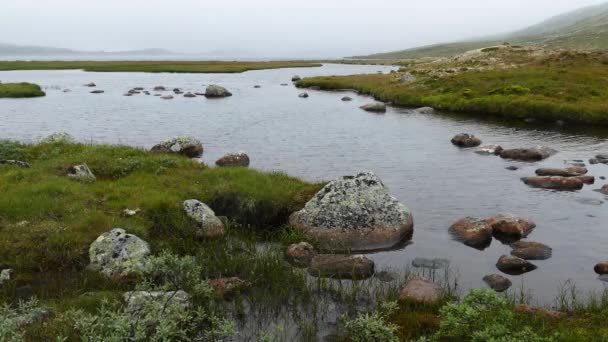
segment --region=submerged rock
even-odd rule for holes
[[[451,139],[452,144],[459,147],[463,147],[467,148],[474,147],[481,145],[482,141],[478,138],[473,135],[465,133],[462,133],[457,135]]]
[[[492,227],[492,233],[498,240],[510,242],[516,241],[528,236],[532,230],[536,227],[535,223],[529,220],[510,214],[502,214],[491,217],[485,221]]]
[[[232,154],[228,154],[217,160],[215,164],[220,167],[248,167],[250,163],[250,159],[248,155],[243,152]]]
[[[546,146],[537,146],[539,147],[529,148],[511,149],[503,150],[500,154],[501,157],[505,159],[510,159],[524,161],[540,161],[550,157],[551,156],[558,152]]]
[[[300,242],[300,243],[289,245],[286,251],[286,258],[289,263],[297,267],[308,267],[311,262],[313,257],[317,255],[317,253],[312,245],[306,242]]]
[[[314,276],[341,279],[349,279],[360,280],[370,278],[374,273],[375,265],[372,260],[362,255],[349,255],[327,254],[321,254],[313,257],[310,264],[309,273]]]
[[[435,114],[435,109],[431,107],[423,107],[413,110],[416,112],[420,114],[427,114],[425,115]]]
[[[500,145],[485,145],[480,147],[474,152],[481,155],[499,155],[503,149]]]
[[[110,278],[118,280],[128,279],[141,273],[144,269],[147,257],[150,255],[150,250],[149,245],[138,237],[132,234],[128,234],[124,229],[116,228],[101,235],[91,244],[89,251],[90,263],[89,267],[91,270],[98,271]]]
[[[521,258],[525,260],[544,260],[549,259],[552,255],[552,250],[549,246],[536,242],[521,241],[511,244],[512,251],[511,255]]]
[[[84,85],[86,87],[96,87],[96,84],[93,82],[91,82]]]
[[[232,96],[232,93],[230,92],[225,88],[221,86],[213,84],[210,85],[206,87],[205,96],[209,98],[219,98]]]
[[[23,161],[15,160],[4,160],[0,159],[0,165],[12,165],[17,166],[21,168],[31,168],[31,165],[28,163]]]
[[[183,95],[186,98],[196,98],[196,95],[190,92],[187,93]]]
[[[89,93],[93,94],[101,94],[105,92],[104,90],[94,90]]]
[[[166,91],[166,88],[163,86],[155,86],[153,89],[153,90],[158,92],[161,91]]]
[[[399,293],[399,300],[403,302],[411,302],[419,304],[425,304],[430,305],[438,303],[441,299],[442,295],[442,290],[440,286],[429,279],[420,277],[416,277],[407,281],[405,285],[401,289]]]
[[[449,260],[445,259],[441,259],[437,258],[433,259],[421,258],[418,257],[413,260],[412,261],[412,266],[416,268],[426,268],[435,270],[440,269],[446,269],[449,264]]]
[[[183,204],[183,207],[187,215],[198,224],[198,228],[196,232],[196,236],[199,237],[211,238],[223,236],[225,232],[224,224],[222,222],[215,214],[213,210],[205,204],[195,199],[185,200]]]
[[[607,184],[602,187],[603,188],[596,190],[599,192],[605,195],[608,195],[608,184]]]
[[[160,96],[161,99],[166,100],[170,100],[174,98],[172,95],[163,95],[165,96]]]
[[[170,291],[166,292],[158,291],[133,291],[124,293],[123,298],[127,306],[127,312],[132,315],[146,314],[146,308],[150,305],[155,304],[163,306],[175,306],[181,309],[188,309],[191,305],[191,298],[189,294],[182,290]]]
[[[590,164],[594,164],[592,165],[599,164],[604,164],[608,165],[608,154],[599,154],[594,158],[589,160]]]
[[[386,104],[379,102],[374,102],[361,106],[360,108],[364,110],[369,112],[380,113],[385,113],[387,110]]]
[[[254,88],[257,89],[261,88],[261,85],[254,85]]]
[[[96,179],[95,175],[93,173],[86,164],[82,164],[80,165],[76,165],[69,168],[67,172],[67,176],[74,179],[85,181],[95,181]]]
[[[190,158],[197,158],[201,157],[204,151],[202,143],[196,138],[190,137],[177,136],[167,139],[156,145],[152,147],[151,152],[156,153],[175,153],[183,155]]]
[[[576,177],[569,177],[547,176],[540,176],[536,177],[525,177],[521,180],[526,184],[532,187],[564,191],[568,191],[579,190],[583,188],[584,184],[581,180]]]
[[[345,176],[330,182],[322,189],[308,202],[303,209],[292,214],[290,218],[291,226],[302,231],[305,235],[320,243],[321,248],[332,249],[355,250],[369,250],[389,248],[405,240],[411,239],[413,232],[413,219],[410,210],[389,194],[388,190],[377,176],[370,172],[363,172],[353,176]]]
[[[511,275],[520,275],[534,270],[538,267],[526,260],[525,260],[515,256],[502,255],[499,259],[496,265],[497,268],[504,273]]]
[[[583,167],[572,166],[574,167],[569,167],[564,169],[546,168],[541,168],[536,170],[535,173],[539,176],[553,176],[568,177],[572,177],[581,176],[587,174],[588,170]]]
[[[506,170],[513,171],[519,170],[519,167],[515,166],[509,166],[505,168]]]
[[[222,278],[210,280],[209,284],[212,288],[216,296],[223,299],[228,300],[232,299],[236,295],[250,286],[249,283],[237,277],[231,277],[229,278]]]
[[[341,100],[346,102],[351,101],[352,101],[352,98],[347,96],[344,97],[343,96]]]
[[[466,217],[456,222],[449,228],[449,232],[458,240],[462,242],[466,245],[481,250],[487,248],[491,244],[493,231],[491,226],[487,221],[472,217]]]
[[[500,293],[505,291],[512,286],[512,282],[508,279],[501,275],[497,274],[490,274],[492,275],[487,275],[483,277],[483,281],[492,289],[495,291]]]
[[[608,274],[608,261],[604,261],[606,262],[602,262],[595,265],[594,268],[595,273],[602,275]]]

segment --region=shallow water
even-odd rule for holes
[[[602,290],[604,285],[593,272],[594,263],[608,259],[608,206],[606,198],[593,190],[606,183],[598,176],[608,176],[608,165],[589,166],[590,173],[598,178],[596,184],[577,192],[557,192],[527,188],[519,178],[532,175],[537,167],[562,167],[565,160],[580,159],[586,160],[600,152],[608,153],[608,130],[569,129],[556,126],[544,130],[532,125],[487,122],[450,115],[420,115],[407,110],[391,108],[386,115],[369,114],[357,108],[371,99],[346,92],[308,91],[310,98],[302,99],[297,96],[302,91],[293,87],[290,80],[295,73],[304,76],[388,72],[390,67],[372,66],[326,65],[321,68],[284,69],[230,74],[87,73],[79,71],[26,71],[0,72],[1,82],[26,81],[42,84],[48,94],[42,99],[0,100],[0,138],[34,141],[56,131],[66,131],[84,141],[129,144],[148,148],[165,138],[174,135],[191,135],[201,139],[205,146],[204,160],[211,164],[222,154],[244,150],[252,157],[252,167],[267,170],[279,170],[311,180],[325,180],[362,170],[372,170],[380,176],[396,197],[412,209],[415,221],[414,242],[401,249],[372,254],[380,268],[405,269],[414,257],[447,258],[459,274],[459,284],[462,288],[483,287],[482,276],[491,273],[501,273],[494,266],[501,254],[509,254],[510,248],[495,240],[487,250],[479,251],[452,240],[446,229],[463,216],[485,217],[506,211],[530,218],[538,224],[528,240],[543,242],[553,248],[553,257],[545,261],[533,261],[540,268],[522,276],[509,276],[517,290],[523,285],[539,303],[551,305],[561,283],[571,278],[581,290]],[[480,136],[485,143],[513,147],[547,145],[561,151],[550,159],[536,163],[517,163],[456,148],[449,143],[452,136],[463,131]],[[149,89],[157,85],[203,92],[204,84],[217,83],[227,87],[235,96],[217,100],[178,98],[166,101],[152,96],[138,95],[131,97],[121,96],[131,87],[142,86]],[[92,89],[81,86],[92,81],[107,93],[99,95],[88,94]],[[341,102],[341,96],[353,96],[353,102]],[[519,171],[504,170],[509,165],[521,166]]]

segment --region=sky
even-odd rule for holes
[[[46,46],[98,51],[117,51],[150,48],[165,48],[176,52],[238,57],[301,58],[331,58],[397,50],[412,47],[508,32],[526,27],[555,15],[584,6],[602,3],[607,0],[175,0],[0,0],[0,43]]]

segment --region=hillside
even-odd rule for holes
[[[79,55],[105,55],[103,54],[112,55],[163,55],[172,54],[172,52],[164,49],[147,49],[127,51],[82,51],[63,48],[59,48],[39,46],[27,46],[11,44],[0,43],[0,56],[56,56]]]
[[[608,3],[599,5],[586,7],[559,15],[527,28],[509,34],[489,37],[476,40],[431,45],[398,51],[353,57],[361,59],[412,59],[426,57],[445,57],[457,55],[467,51],[507,42],[512,44],[541,46],[552,49],[565,48],[588,50],[608,50]]]

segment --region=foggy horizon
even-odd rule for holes
[[[83,51],[106,51],[110,52],[158,48],[185,54],[203,54],[238,57],[299,58],[332,58],[391,51],[507,33],[528,27],[556,15],[590,5],[602,4],[605,0],[541,0],[531,1],[517,0],[507,3],[497,0],[466,0],[448,4],[441,0],[415,1],[377,0],[372,6],[368,1],[354,0],[342,5],[336,1],[313,0],[295,4],[277,0],[263,0],[253,3],[243,0],[231,0],[218,3],[209,1],[179,0],[169,3],[160,0],[123,2],[116,0],[95,1],[59,0],[47,3],[31,0],[4,3],[0,19],[0,30],[12,33],[0,39],[0,43],[73,49]],[[15,29],[23,24],[24,18],[28,18],[28,30]]]

